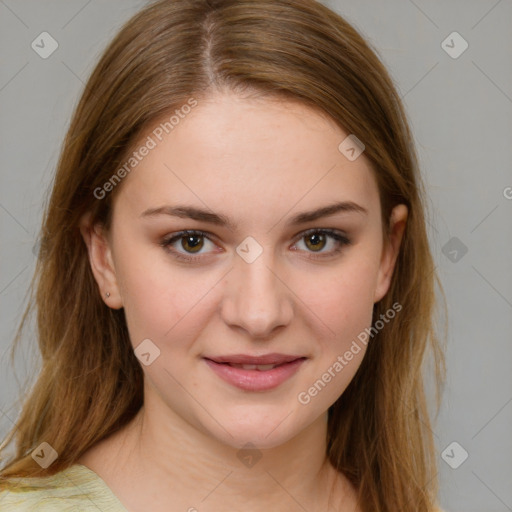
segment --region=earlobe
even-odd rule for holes
[[[99,292],[102,298],[108,306],[114,309],[119,309],[123,306],[118,286],[117,280],[110,243],[102,226],[99,224],[91,225],[89,214],[82,221],[80,225],[80,230],[88,251],[88,257],[92,272],[99,288]]]
[[[378,275],[377,284],[374,297],[374,303],[376,303],[384,297],[389,289],[396,261],[399,253],[402,240],[406,225],[408,210],[405,205],[401,204],[394,207],[390,216],[390,228],[389,241],[383,248],[382,256]]]

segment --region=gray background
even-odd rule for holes
[[[389,69],[402,96],[412,126],[429,195],[431,244],[447,297],[449,330],[447,357],[448,378],[441,412],[434,430],[438,450],[442,505],[448,512],[512,512],[512,274],[511,270],[512,234],[512,176],[512,4],[511,0],[433,1],[389,0],[385,2],[332,0],[325,3],[344,16],[367,38]],[[72,110],[100,52],[125,20],[146,3],[141,0],[0,0],[0,106],[1,110],[0,135],[1,166],[0,179],[0,367],[0,437],[16,422],[18,382],[34,374],[32,367],[39,359],[35,340],[25,339],[13,370],[8,355],[35,262],[33,248],[41,218],[42,207]],[[30,47],[33,40],[45,30],[59,43],[58,50],[44,60]],[[451,32],[457,31],[470,46],[457,58],[452,58],[441,45]],[[463,448],[470,456],[455,470],[446,463],[441,454],[455,440],[444,456],[454,465],[460,462]],[[461,41],[447,39],[452,52],[461,49]]]

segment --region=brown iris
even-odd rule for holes
[[[192,234],[190,235],[186,235],[181,238],[182,242],[181,243],[182,247],[188,252],[192,252],[192,253],[200,251],[204,244],[203,235]],[[188,247],[185,246],[188,245]]]
[[[308,235],[305,237],[306,241],[306,245],[312,250],[314,251],[318,251],[324,248],[325,246],[326,239],[326,235],[322,234],[314,233],[315,234]],[[309,244],[310,241],[312,241],[312,245]]]

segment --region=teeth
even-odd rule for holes
[[[239,368],[246,370],[254,370],[265,371],[270,370],[277,366],[276,364],[254,365],[256,364],[239,364],[229,363],[230,365],[234,367]]]

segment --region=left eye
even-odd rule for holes
[[[313,254],[313,258],[328,256],[340,252],[342,247],[350,244],[350,240],[342,233],[334,230],[320,229],[312,229],[302,233],[295,239],[295,243],[305,241],[306,252],[315,253],[320,253],[318,257]],[[171,235],[163,239],[160,244],[165,249],[173,254],[176,258],[191,261],[199,258],[190,255],[199,254],[205,243],[205,238],[210,244],[214,245],[210,239],[210,235],[206,232],[194,230],[186,230]],[[184,252],[178,250],[174,245],[181,240],[180,245]],[[327,251],[323,251],[330,241],[333,248]]]
[[[339,252],[342,247],[350,244],[350,240],[345,235],[340,232],[332,230],[325,230],[313,229],[302,233],[297,240],[302,242],[304,239],[306,248],[314,253],[321,253],[322,255],[328,255]],[[335,247],[331,250],[321,252],[328,244],[329,238],[331,241],[331,245]]]

